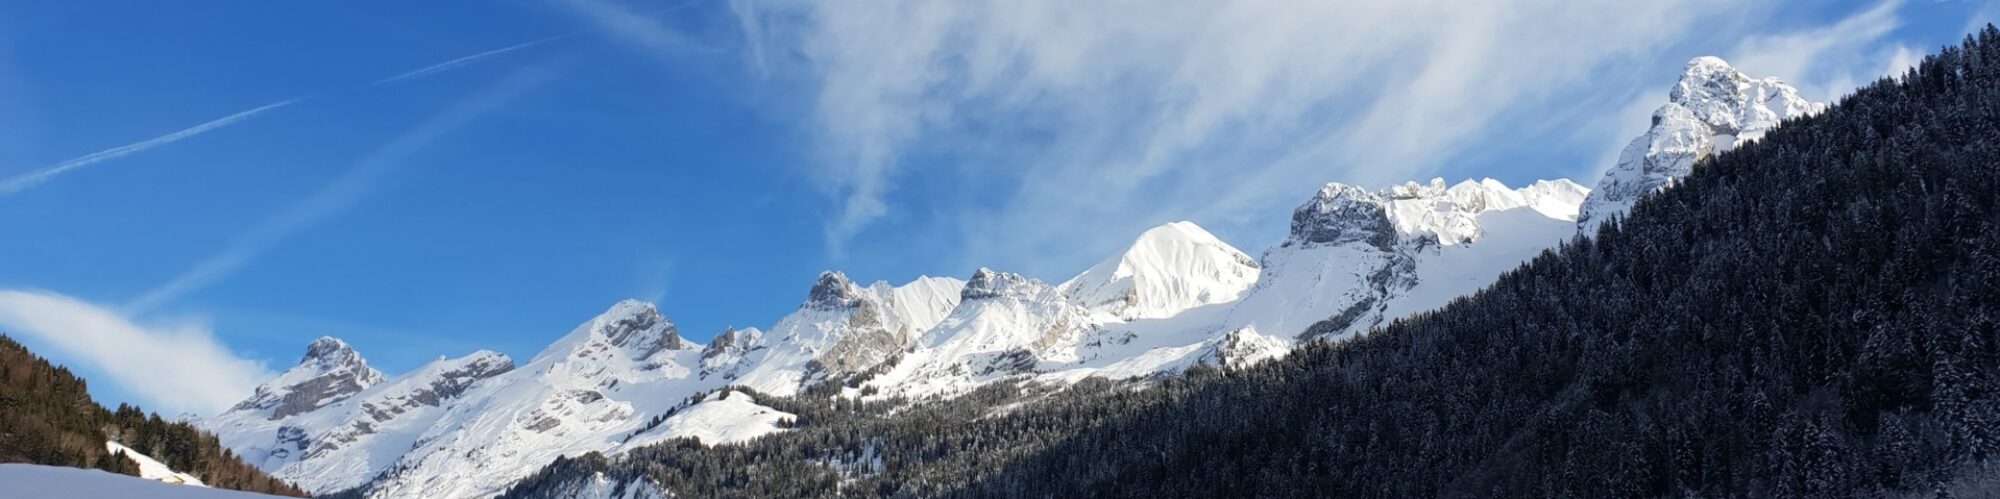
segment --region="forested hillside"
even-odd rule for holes
[[[116,411],[105,409],[90,398],[85,381],[72,374],[67,368],[50,364],[8,336],[0,335],[0,462],[27,463],[99,469],[137,476],[140,470],[130,459],[107,452],[107,436],[174,469],[197,477],[210,486],[257,492],[300,496],[304,493],[238,460],[230,451],[221,447],[215,437],[182,422],[170,422],[136,407],[121,404]]]
[[[595,456],[561,461],[515,488],[516,497],[562,496],[587,488],[599,472],[617,487],[654,487],[689,496],[1554,497],[1803,497],[1991,495],[2000,445],[2000,115],[2000,31],[1990,26],[1960,46],[1946,48],[1903,76],[1869,85],[1822,114],[1785,124],[1758,142],[1710,157],[1677,186],[1646,198],[1623,220],[1546,253],[1474,296],[1343,344],[1309,346],[1284,359],[1245,369],[1195,369],[1185,376],[1143,386],[1095,382],[1018,408],[1019,387],[992,387],[978,397],[890,414],[810,397],[772,402],[802,417],[796,430],[736,446],[663,445],[610,459]]]

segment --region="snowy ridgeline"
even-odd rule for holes
[[[1329,183],[1293,212],[1288,239],[1254,259],[1187,221],[1146,230],[1129,246],[1061,284],[983,268],[964,279],[924,277],[900,286],[879,282],[862,287],[837,271],[821,274],[798,309],[765,329],[730,329],[704,345],[687,342],[655,305],[627,299],[581,325],[524,363],[488,350],[433,362],[401,376],[384,376],[337,338],[314,341],[300,364],[259,387],[250,399],[205,423],[245,460],[318,494],[362,487],[372,497],[480,497],[493,495],[558,457],[595,452],[613,454],[679,437],[695,437],[708,444],[738,442],[780,431],[792,415],[758,403],[752,393],[784,397],[808,392],[868,399],[950,397],[1002,379],[1064,384],[1092,377],[1119,379],[1175,372],[1196,364],[1242,365],[1283,356],[1304,340],[1341,340],[1476,291],[1494,278],[1577,233],[1581,209],[1586,230],[1615,217],[1638,195],[1671,186],[1700,156],[1759,136],[1780,120],[1819,110],[1776,80],[1752,80],[1708,57],[1690,63],[1662,116],[1600,184],[1616,192],[1594,192],[1567,180],[1540,181],[1515,189],[1494,181],[1408,183],[1377,191]]]
[[[43,499],[249,499],[281,497],[239,491],[182,485],[112,473],[98,470],[23,464],[0,464],[0,498]]]

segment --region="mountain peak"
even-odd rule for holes
[[[358,361],[361,357],[351,346],[342,340],[331,336],[321,336],[309,344],[300,364],[312,362],[331,362]]]
[[[980,266],[966,282],[961,293],[961,301],[994,298],[1011,295],[1027,294],[1039,282],[1018,274],[997,271]]]
[[[1383,198],[1365,189],[1336,182],[1330,182],[1322,187],[1315,196],[1294,210],[1290,231],[1290,238],[1284,246],[1341,243],[1359,241],[1384,250],[1396,241],[1395,229],[1388,217]]]
[[[1254,260],[1192,222],[1178,221],[1157,226],[1145,231],[1126,249],[1100,262],[1060,286],[1064,295],[1087,308],[1125,319],[1167,317],[1193,307],[1232,300],[1255,282],[1258,267]]]
[[[1584,202],[1578,217],[1579,230],[1592,235],[1602,223],[1625,212],[1640,196],[1668,187],[1689,173],[1704,158],[1761,138],[1766,132],[1786,120],[1817,114],[1827,105],[1804,99],[1795,88],[1774,77],[1755,79],[1740,72],[1718,57],[1705,56],[1692,59],[1669,94],[1669,100],[1654,113],[1649,129],[1626,146],[1618,160]]]
[[[369,366],[364,358],[344,341],[330,336],[322,336],[309,344],[299,364],[259,386],[251,397],[233,407],[231,411],[247,410],[270,411],[267,417],[273,420],[312,410],[355,394],[384,380],[383,374]]]
[[[654,304],[634,299],[626,299],[615,304],[593,321],[593,332],[600,334],[614,347],[641,347],[648,353],[662,349],[676,348],[680,346],[680,339],[672,322],[662,315]]]
[[[824,309],[842,309],[857,306],[860,300],[861,290],[843,272],[828,270],[821,273],[810,290],[805,307]]]

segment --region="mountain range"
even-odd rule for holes
[[[1632,141],[1594,190],[1560,178],[1512,188],[1494,180],[1414,182],[1377,189],[1327,183],[1293,211],[1286,240],[1254,258],[1188,221],[1144,230],[1129,246],[1059,284],[983,267],[960,278],[922,277],[904,284],[858,284],[836,270],[819,274],[796,310],[763,328],[730,329],[705,344],[690,343],[656,304],[619,301],[522,363],[490,350],[435,361],[404,374],[386,376],[341,339],[321,338],[309,344],[300,363],[262,384],[240,404],[202,423],[246,461],[314,493],[348,492],[373,497],[486,497],[500,493],[554,460],[592,453],[613,455],[686,437],[721,445],[786,431],[801,415],[768,404],[773,399],[811,393],[891,405],[950,399],[998,382],[1031,382],[1060,388],[1089,379],[1159,379],[1199,366],[1244,367],[1282,357],[1308,343],[1345,341],[1472,294],[1524,263],[1573,238],[1593,236],[1647,195],[1672,187],[1711,155],[1755,141],[1781,123],[1824,111],[1776,78],[1752,79],[1711,56],[1691,61],[1646,132]]]

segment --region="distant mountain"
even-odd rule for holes
[[[924,277],[903,285],[857,285],[840,272],[821,273],[798,308],[766,329],[730,329],[704,345],[688,344],[653,304],[621,301],[519,366],[496,352],[438,361],[394,378],[381,375],[347,344],[329,337],[314,341],[298,365],[258,387],[249,399],[205,423],[254,464],[316,492],[350,491],[372,497],[475,497],[495,494],[557,456],[613,453],[689,436],[710,443],[740,441],[783,430],[800,415],[766,404],[769,397],[830,395],[886,402],[957,396],[993,383],[1027,380],[1062,386],[1092,377],[1119,379],[1174,373],[1200,363],[1244,365],[1281,356],[1299,342],[1308,325],[1346,309],[1366,309],[1348,330],[1311,332],[1314,338],[1347,336],[1399,315],[1421,311],[1471,290],[1568,235],[1584,189],[1566,181],[1541,182],[1516,190],[1490,180],[1447,187],[1441,180],[1369,193],[1333,184],[1295,213],[1293,238],[1258,262],[1187,221],[1146,230],[1120,252],[1059,285],[984,268],[963,279]],[[1343,224],[1368,225],[1382,232],[1361,240],[1338,234]],[[1339,280],[1343,276],[1387,276],[1394,284]],[[1321,299],[1337,286],[1349,286],[1351,296]],[[1367,208],[1345,213],[1343,203]]]
[[[135,407],[122,405],[114,411],[105,409],[89,397],[86,383],[64,367],[53,365],[6,335],[0,335],[0,463],[21,463],[97,469],[160,481],[174,482],[176,487],[214,487],[303,497],[303,492],[241,461],[214,436],[186,423],[168,421]],[[0,496],[23,493],[23,484],[0,480]]]

